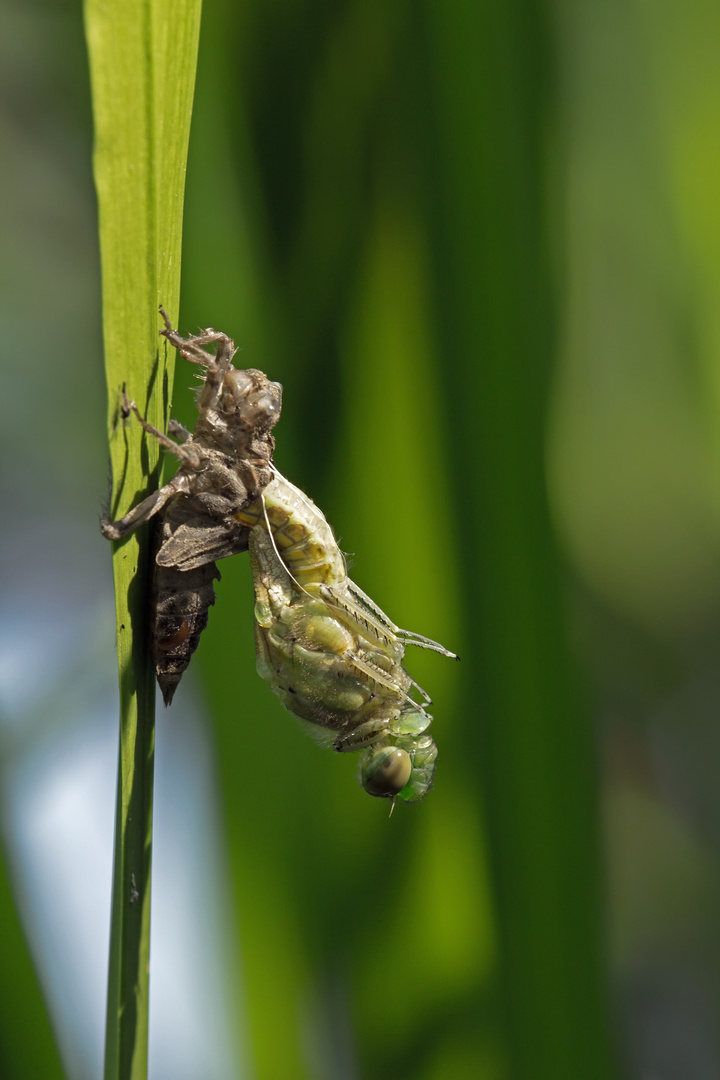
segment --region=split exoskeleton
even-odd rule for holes
[[[198,420],[192,435],[171,421],[169,432],[183,440],[180,445],[145,421],[131,402],[126,403],[149,433],[181,460],[176,477],[117,522],[103,521],[101,530],[108,539],[118,540],[158,514],[151,630],[156,674],[168,705],[207,622],[208,610],[214,601],[213,580],[219,577],[215,560],[249,549],[255,594],[255,630],[258,671],[292,713],[326,734],[336,752],[363,750],[361,785],[372,795],[414,802],[422,799],[431,786],[438,751],[430,734],[429,698],[402,667],[405,645],[414,644],[453,657],[453,653],[424,637],[398,628],[347,576],[345,561],[324,515],[306,495],[278,473],[272,463],[274,440],[270,433],[280,414],[282,388],[257,370],[240,371],[232,366],[235,345],[228,336],[210,329],[186,339],[173,330],[161,308],[166,327],[162,332],[183,357],[206,368],[204,384],[198,395]],[[215,356],[205,351],[207,345],[217,345]]]
[[[281,416],[282,387],[257,369],[239,370],[232,365],[235,344],[226,334],[210,329],[186,339],[171,327],[166,313],[160,308],[166,326],[162,333],[186,360],[204,367],[204,382],[197,395],[198,418],[192,434],[171,420],[168,433],[183,440],[178,443],[143,420],[133,402],[125,402],[125,411],[133,410],[144,429],[181,460],[175,477],[115,523],[104,518],[100,526],[105,538],[118,541],[158,514],[159,524],[155,534],[151,640],[156,675],[167,706],[170,702],[207,623],[209,607],[214,603],[213,581],[220,576],[214,561],[247,550],[249,530],[232,515],[254,501],[272,477],[271,461],[275,443],[271,431]],[[214,355],[205,350],[207,346],[217,346]]]

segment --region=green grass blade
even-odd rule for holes
[[[42,990],[20,919],[22,901],[13,898],[21,895],[11,875],[5,850],[0,846],[0,923],[2,927],[3,959],[0,969],[0,1075],[7,1079],[25,1077],[41,1077],[45,1080],[62,1080],[64,1074]],[[27,1036],[31,1024],[32,1038]]]
[[[598,816],[592,729],[577,698],[565,637],[562,585],[549,515],[544,472],[545,420],[552,359],[552,324],[541,198],[551,70],[543,7],[532,0],[490,0],[480,5],[430,4],[441,149],[438,154],[445,191],[445,260],[439,270],[444,287],[445,354],[454,373],[449,401],[456,427],[458,497],[464,511],[467,621],[474,667],[466,705],[480,720],[466,735],[468,754],[484,771],[500,945],[500,973],[509,1074],[516,1080],[606,1080],[614,1074],[605,1003]]]
[[[118,395],[123,383],[151,422],[164,428],[172,386],[165,345],[160,348],[158,306],[161,301],[176,322],[178,309],[183,194],[199,32],[201,0],[87,0],[85,7],[95,129],[94,171],[98,198],[102,276],[105,361],[108,390],[109,433],[114,485],[111,510],[114,517],[122,515],[158,482],[158,449],[143,439],[139,424],[118,421]],[[115,582],[120,693],[120,750],[111,931],[105,1070],[106,1080],[147,1076],[150,895],[155,688],[146,637],[149,567],[146,530],[115,546],[113,562]]]

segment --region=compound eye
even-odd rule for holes
[[[365,791],[373,796],[391,798],[398,794],[407,784],[410,779],[412,768],[412,762],[407,752],[399,748],[385,747],[368,757],[362,768],[362,785]]]

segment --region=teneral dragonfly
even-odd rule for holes
[[[454,654],[429,638],[398,628],[348,576],[345,561],[323,513],[305,494],[273,469],[275,475],[256,502],[234,514],[236,520],[250,529],[249,547],[255,594],[255,630],[258,671],[292,713],[327,734],[337,752],[365,750],[361,764],[361,783],[370,795],[416,802],[423,798],[432,784],[437,749],[428,729],[433,719],[427,710],[431,700],[403,668],[404,648],[411,643],[454,658]]]

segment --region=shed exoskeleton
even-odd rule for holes
[[[155,534],[151,642],[156,673],[166,706],[170,702],[207,623],[209,607],[214,603],[213,581],[220,577],[215,561],[247,549],[249,530],[235,518],[237,511],[255,501],[273,476],[271,462],[275,443],[271,432],[281,413],[282,387],[257,369],[239,370],[232,365],[235,344],[227,334],[209,329],[185,339],[173,329],[163,308],[159,308],[166,327],[160,331],[183,358],[204,368],[203,383],[197,394],[198,418],[192,433],[171,419],[167,436],[143,419],[134,403],[124,395],[123,415],[134,412],[144,429],[180,460],[180,467],[171,481],[142,501],[117,522],[103,516],[101,527],[104,537],[117,542],[155,516],[158,522]],[[205,346],[215,346],[215,353],[208,352]]]

